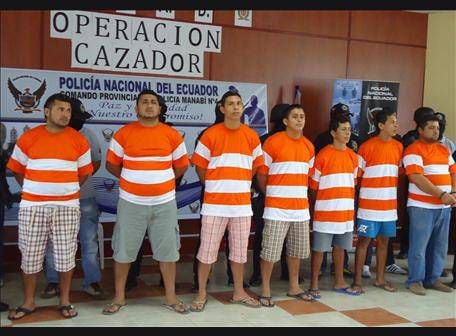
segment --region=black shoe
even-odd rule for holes
[[[59,296],[60,292],[59,285],[60,284],[56,283],[49,282],[44,290],[41,294],[40,297],[44,299],[53,298],[51,297]]]
[[[229,279],[228,282],[228,286],[230,287],[234,287],[234,284],[233,279]],[[248,283],[244,282],[243,283],[243,288],[248,288],[251,286]]]
[[[453,282],[447,284],[448,286],[454,289],[456,289],[456,280],[451,281]]]
[[[249,281],[249,285],[253,287],[255,287],[260,286],[262,282],[260,277],[252,277]]]
[[[398,259],[407,259],[408,257],[408,256],[407,252],[401,252],[397,254],[395,258]]]
[[[3,302],[0,302],[0,312],[5,312],[9,309],[9,305]]]
[[[127,280],[127,282],[125,286],[125,291],[127,292],[138,286],[138,284],[136,278],[135,279],[129,280]]]

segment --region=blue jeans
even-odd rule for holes
[[[84,275],[83,288],[87,288],[92,283],[101,281],[101,272],[98,255],[98,231],[99,211],[95,198],[80,199],[80,207],[81,213],[79,237],[81,248],[81,259]],[[49,243],[46,250],[45,274],[48,282],[59,283],[59,277],[54,268],[54,261],[51,243]]]
[[[421,283],[427,287],[435,283],[441,275],[446,263],[448,244],[449,227],[451,208],[435,209],[429,209],[417,207],[408,207],[408,212],[410,220],[409,231],[408,265],[409,267],[408,279],[406,283],[407,288],[414,283]]]

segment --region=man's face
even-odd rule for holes
[[[67,127],[71,118],[71,105],[69,102],[65,102],[57,100],[55,100],[50,109],[45,107],[44,112],[47,119],[47,123],[55,127],[60,127],[62,128]]]
[[[305,125],[305,114],[303,109],[299,108],[295,108],[289,113],[288,117],[283,119],[283,121],[287,128],[293,131],[302,132],[303,129]]]
[[[425,126],[424,129],[418,128],[418,130],[420,137],[421,138],[426,142],[437,142],[439,138],[439,125],[438,121],[428,121]]]
[[[242,114],[244,110],[243,104],[241,98],[237,96],[231,96],[227,97],[223,105],[220,106],[220,110],[224,115],[226,120],[236,121],[240,121]]]
[[[331,134],[336,142],[347,144],[349,142],[351,134],[351,126],[350,122],[346,122],[344,123],[339,123],[339,127],[335,130],[337,131],[331,130]]]
[[[136,107],[136,111],[139,117],[142,118],[149,119],[153,119],[157,118],[160,114],[161,108],[159,104],[158,99],[157,97],[151,94],[143,94],[140,98]]]
[[[381,130],[382,131],[389,136],[394,137],[397,133],[398,129],[397,116],[394,114],[389,116],[384,124],[380,123],[379,122],[379,127]]]

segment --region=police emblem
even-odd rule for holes
[[[30,88],[25,88],[22,93],[13,83],[9,77],[8,80],[8,87],[10,92],[14,98],[17,106],[14,111],[20,110],[24,113],[31,113],[35,111],[42,111],[36,108],[40,102],[40,100],[44,93],[46,89],[46,81],[44,80],[38,88],[32,93]],[[30,77],[40,82],[41,82],[38,78]]]

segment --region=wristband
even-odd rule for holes
[[[440,200],[446,193],[447,195],[447,192],[445,191],[443,191],[439,197]]]

